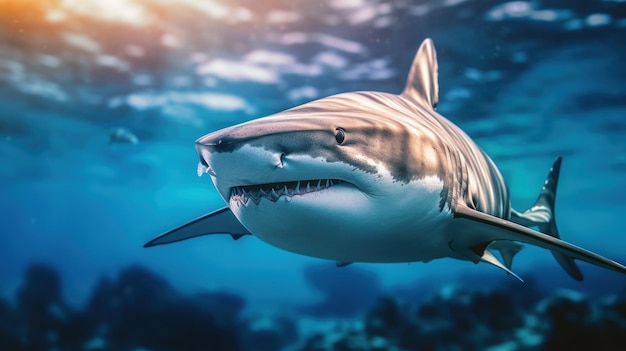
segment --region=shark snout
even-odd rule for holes
[[[233,135],[233,128],[231,127],[208,134],[196,140],[196,151],[199,158],[198,175],[206,173],[212,176],[217,176],[216,168],[223,168],[222,165],[225,162],[219,162],[219,159],[224,159],[224,157],[216,156],[220,154],[232,154],[239,148],[245,145],[247,138],[238,138]],[[233,162],[232,159],[235,159],[239,156],[233,155],[228,158],[229,162]]]
[[[196,149],[199,159],[198,174],[206,173],[212,176],[215,184],[221,190],[231,187],[262,182],[263,179],[277,177],[273,173],[284,166],[285,153],[268,140],[262,138],[246,137],[248,138],[235,137],[227,130],[222,130],[204,136],[196,141]]]
[[[203,148],[213,153],[220,152],[231,152],[243,143],[244,143],[250,138],[243,138],[234,136],[232,132],[231,133],[232,128],[227,128],[206,135],[196,140],[196,149]]]
[[[254,171],[271,170],[284,167],[286,153],[265,149],[258,145],[245,144],[235,148],[233,145],[208,145],[196,144],[196,149],[199,159],[200,165],[208,170],[205,172],[215,176],[237,178],[236,174],[231,174],[237,171],[241,174],[248,173]],[[223,151],[228,148],[233,149],[230,151]]]
[[[259,172],[263,174],[267,171],[285,168],[285,165],[292,162],[296,156],[324,157],[327,142],[332,147],[335,142],[333,128],[329,134],[326,127],[315,126],[285,118],[278,118],[279,123],[274,122],[269,124],[275,118],[267,117],[260,120],[245,123],[211,133],[199,138],[196,142],[196,150],[199,157],[201,166],[213,172],[219,177],[225,176],[238,178],[234,171],[236,168],[242,174],[254,172]]]

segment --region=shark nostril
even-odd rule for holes
[[[277,165],[275,166],[278,168],[283,168],[284,166],[284,160],[285,154],[284,152],[280,154]]]

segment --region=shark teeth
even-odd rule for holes
[[[216,175],[212,168],[208,165],[202,162],[200,162],[198,163],[197,174],[200,178],[204,173],[214,176]]]
[[[274,183],[246,186],[231,187],[231,199],[235,201],[240,205],[246,205],[251,201],[258,205],[262,197],[274,202],[284,196],[290,201],[292,196],[302,195],[326,189],[335,185],[342,183],[343,181],[336,179],[316,179],[314,180],[294,181],[290,182]]]

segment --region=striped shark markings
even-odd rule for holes
[[[420,46],[410,70],[405,88],[400,95],[377,92],[350,92],[327,97],[269,116],[216,131],[196,140],[196,150],[199,157],[198,174],[208,174],[227,206],[163,234],[147,243],[146,247],[170,243],[208,234],[229,234],[235,239],[251,234],[276,247],[296,253],[336,261],[339,267],[355,262],[424,262],[447,257],[466,261],[490,263],[511,274],[513,259],[525,244],[535,245],[549,250],[569,275],[578,280],[583,278],[575,259],[623,273],[626,269],[623,265],[560,239],[554,214],[554,208],[561,158],[556,160],[535,204],[524,213],[512,209],[506,184],[494,162],[459,128],[435,110],[438,100],[437,63],[435,47],[429,38]],[[503,264],[491,251],[499,251]]]

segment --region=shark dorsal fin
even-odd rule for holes
[[[432,39],[425,39],[418,50],[411,67],[407,80],[405,88],[402,95],[411,99],[419,103],[427,104],[433,108],[437,107],[438,99],[438,67],[435,48]]]

